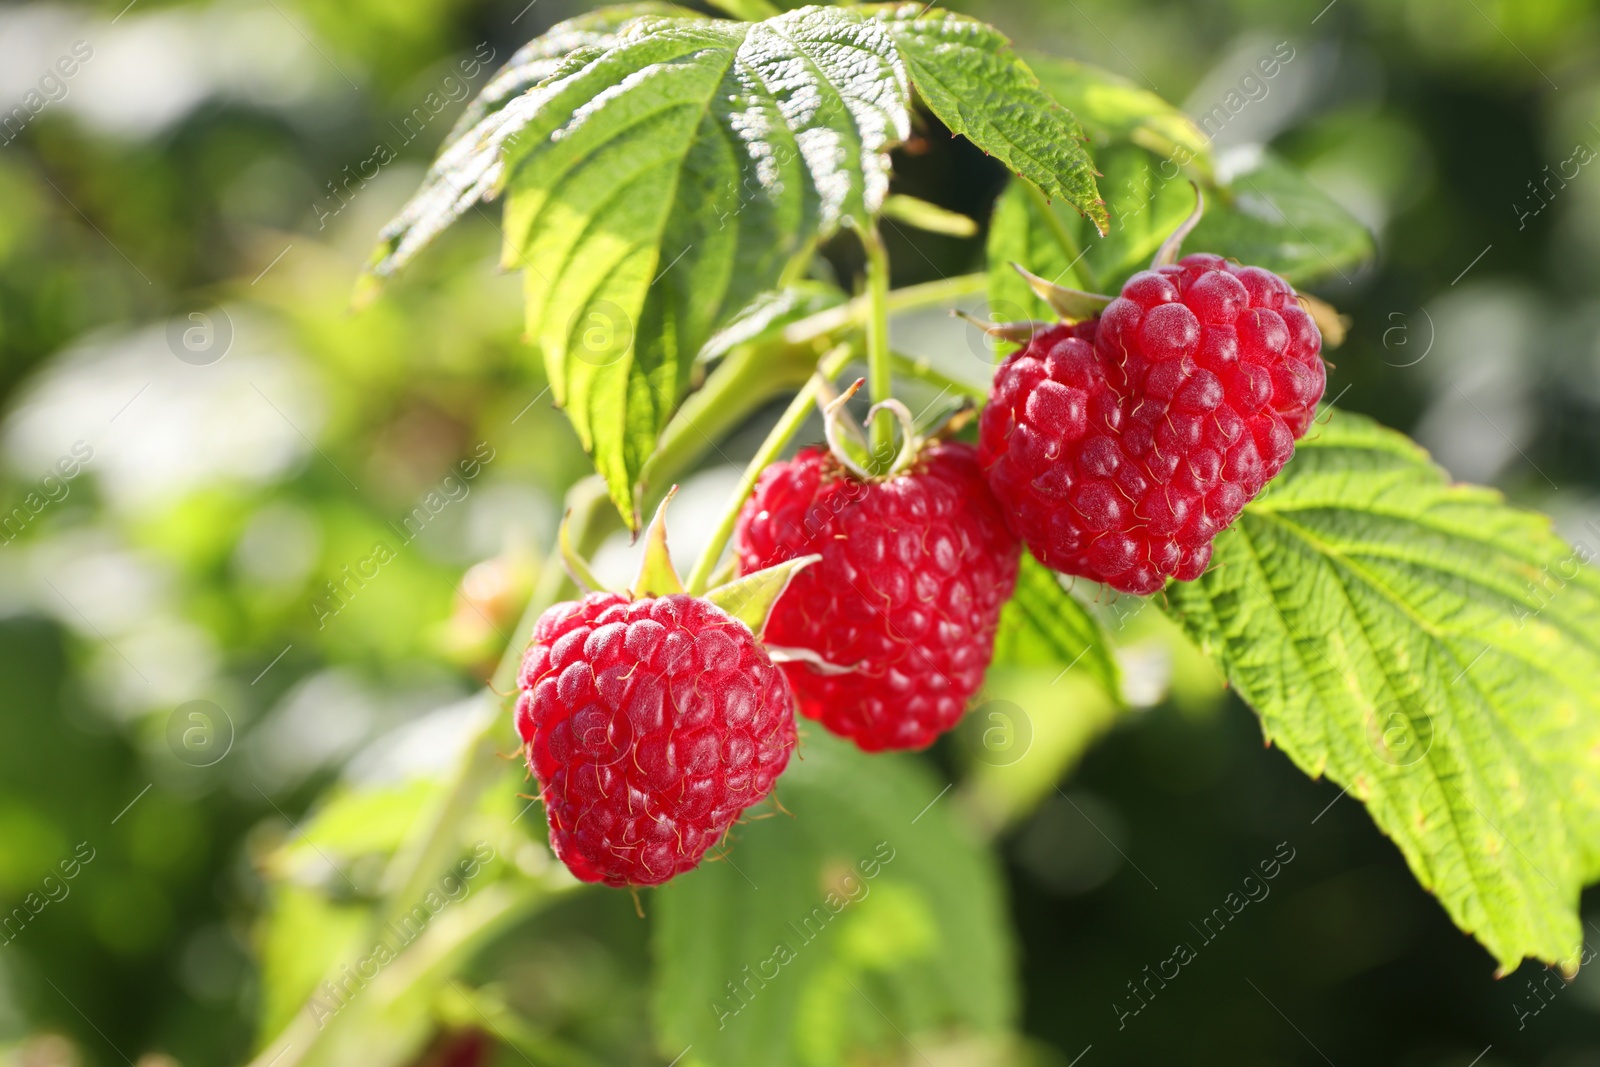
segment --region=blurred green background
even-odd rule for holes
[[[0,1063],[243,1063],[298,1007],[374,873],[330,861],[301,825],[327,790],[377,799],[350,815],[362,853],[411,815],[401,770],[436,767],[539,571],[566,489],[588,465],[521,342],[518,282],[495,271],[497,208],[477,212],[373,306],[353,314],[347,297],[378,229],[411,191],[467,99],[523,41],[589,6],[569,0],[222,0],[0,6],[0,495],[0,906],[45,900],[0,946]],[[1357,805],[1262,747],[1255,719],[1166,628],[1128,604],[1106,606],[1140,703],[1052,789],[1107,708],[999,671],[994,692],[1023,706],[1055,761],[1023,788],[991,766],[963,778],[958,809],[1000,849],[1017,952],[1026,1058],[1038,1063],[1195,1063],[1600,1064],[1600,978],[1563,986],[1534,964],[1496,981],[1490,957],[1451,925]],[[1028,47],[1107,66],[1203,117],[1285,41],[1294,57],[1214,134],[1219,154],[1269,143],[1374,230],[1378,261],[1312,288],[1354,321],[1347,343],[1330,355],[1329,397],[1417,436],[1458,479],[1495,484],[1590,547],[1600,540],[1600,175],[1600,10],[1577,0],[1211,0],[998,0],[950,5],[992,21]],[[523,916],[514,910],[462,959],[487,994],[443,993],[413,1017],[426,1063],[667,1063],[649,1029],[649,932],[624,894],[590,892]],[[1140,1014],[1119,1027],[1115,1003],[1282,841],[1295,851],[1269,893]],[[930,137],[897,158],[901,189],[984,220],[1005,176],[970,147]],[[539,817],[502,794],[484,803],[498,871],[536,880],[548,869]],[[981,269],[983,241],[892,233],[897,285]],[[696,548],[693,515],[712,509],[734,477],[721,459],[685,484],[680,559]],[[931,318],[901,324],[903,343],[970,356],[969,337]],[[955,737],[926,760],[942,776],[972,763]],[[627,573],[619,543],[601,551],[601,570]],[[725,453],[740,461],[760,434],[745,433]]]

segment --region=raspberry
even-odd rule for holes
[[[816,552],[823,559],[795,576],[762,634],[771,643],[810,650],[848,673],[824,673],[802,661],[783,665],[804,714],[867,751],[925,747],[960,720],[990,661],[1000,610],[1014,588],[1020,551],[984,481],[972,446],[954,443],[925,446],[907,471],[880,481],[864,481],[847,470],[824,448],[805,449],[792,461],[769,466],[742,511],[734,539],[742,572]]]
[[[748,628],[705,600],[681,594],[635,599],[615,593],[593,593],[579,601],[556,604],[539,618],[519,676],[515,722],[546,808],[553,848],[578,879],[615,885],[656,885],[695,866],[743,810],[766,797],[786,765],[796,740],[793,700],[783,676]]]
[[[1320,333],[1285,281],[1264,269],[1232,265],[1215,255],[1195,254],[1171,265],[1133,275],[1097,321],[1044,329],[1000,367],[982,418],[979,449],[989,484],[1015,530],[1041,562],[1056,570],[1100,581],[1126,593],[1151,594],[1170,577],[1191,581],[1205,572],[1214,538],[1285,464],[1310,423],[1325,385]]]

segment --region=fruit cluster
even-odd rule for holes
[[[1282,278],[1211,255],[1193,255],[1132,276],[1115,300],[1072,293],[1059,307],[1089,299],[1102,313],[1027,331],[1027,343],[1000,366],[979,426],[979,445],[913,440],[890,475],[870,477],[837,448],[810,448],[765,470],[738,518],[733,548],[743,578],[699,598],[686,595],[665,563],[628,596],[604,592],[554,606],[540,618],[522,666],[515,721],[545,806],[555,851],[578,878],[615,885],[655,885],[697,865],[745,809],[767,797],[796,745],[795,709],[868,751],[924,748],[959,721],[989,665],[1002,608],[1013,592],[1022,544],[1047,566],[1130,593],[1154,594],[1170,579],[1195,580],[1209,563],[1212,541],[1282,467],[1309,426],[1325,383],[1319,330]]]

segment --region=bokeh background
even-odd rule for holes
[[[521,42],[590,5],[571,0],[118,0],[0,6],[0,663],[0,904],[8,912],[76,856],[77,875],[0,950],[0,1062],[14,1064],[243,1063],[297,1005],[286,992],[341,932],[339,911],[297,907],[286,851],[318,795],[433,760],[514,622],[554,531],[562,493],[588,466],[521,341],[517,281],[494,270],[496,211],[474,215],[374,305],[352,313],[348,296],[380,226],[410,192],[466,100]],[[1353,321],[1330,375],[1329,396],[1418,437],[1457,479],[1497,484],[1515,501],[1552,512],[1569,538],[1600,546],[1600,124],[1600,11],[1580,0],[1208,0],[998,0],[957,4],[1039,50],[1096,62],[1204,115],[1284,41],[1295,58],[1215,136],[1218,150],[1269,143],[1374,230],[1378,260],[1314,287]],[[1153,616],[1113,604],[1106,609],[1142,698],[1114,724],[1091,701],[1008,691],[1040,727],[1109,731],[1036,805],[962,791],[1004,856],[1030,1054],[1039,1063],[1193,1063],[1600,1064],[1600,981],[1586,971],[1567,987],[1533,964],[1497,981],[1490,957],[1451,925],[1357,805],[1264,748],[1254,718]],[[462,1011],[428,1062],[662,1063],[649,1034],[647,929],[621,894],[585,894],[506,930],[488,957],[529,1034],[491,1042]],[[1125,1027],[1111,1004],[1283,842],[1295,855],[1263,899]],[[977,152],[943,144],[903,159],[902,189],[984,220],[1004,176]],[[980,269],[983,241],[895,234],[897,285]],[[733,469],[714,465],[689,480],[681,501],[684,558]],[[928,319],[902,325],[902,342],[971,359],[969,338]],[[545,861],[533,817],[502,853],[533,870]],[[930,755],[935,766],[962,766],[955,739]],[[386,803],[361,813],[365,828],[399,816]],[[602,551],[601,570],[625,568],[621,544]],[[1600,897],[1589,897],[1589,930],[1600,947]]]

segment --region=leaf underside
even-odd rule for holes
[[[1587,564],[1595,552],[1563,543],[1543,517],[1510,507],[1492,490],[1451,484],[1414,443],[1359,416],[1339,413],[1309,436],[1279,478],[1218,538],[1211,567],[1200,581],[1168,585],[1168,610],[1220,665],[1242,697],[1260,714],[1266,736],[1308,774],[1327,777],[1363,801],[1380,829],[1395,840],[1421,884],[1436,894],[1457,925],[1475,935],[1507,972],[1526,956],[1570,965],[1581,942],[1578,897],[1581,886],[1600,877],[1600,604],[1600,579]]]

